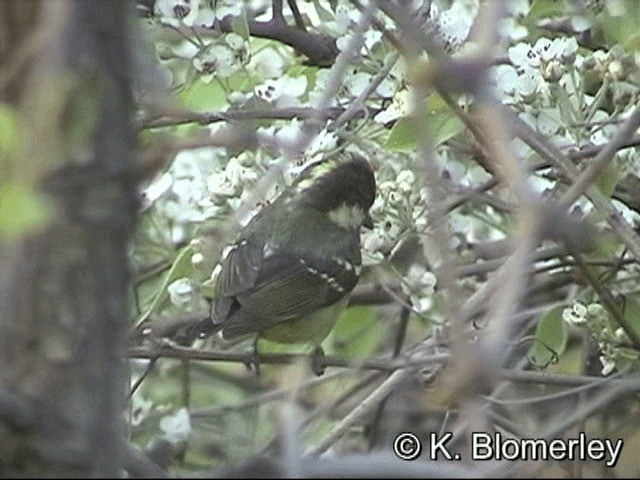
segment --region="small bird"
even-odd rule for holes
[[[351,292],[358,282],[361,271],[360,230],[363,225],[372,227],[369,210],[375,199],[376,187],[373,171],[366,159],[356,154],[339,154],[306,167],[290,187],[258,212],[243,229],[223,260],[216,284],[212,319],[216,330],[220,330],[225,339],[233,339],[249,334],[256,334],[255,349],[260,338],[283,344],[310,344],[316,347],[316,352],[322,354],[321,343],[331,331],[342,309],[346,307]]]

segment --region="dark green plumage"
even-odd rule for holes
[[[283,343],[311,342],[318,345],[326,337],[337,318],[337,313],[326,307],[343,305],[359,279],[361,261],[360,244],[360,228],[375,197],[375,182],[372,170],[366,160],[356,155],[342,155],[306,168],[290,188],[269,205],[262,208],[243,230],[222,263],[222,268],[217,280],[213,322],[220,327],[225,338],[233,338],[252,333]]]

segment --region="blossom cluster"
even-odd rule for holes
[[[636,361],[640,359],[640,355],[635,351],[623,346],[630,345],[629,337],[623,328],[613,324],[606,309],[599,303],[591,303],[587,305],[576,301],[572,306],[564,309],[562,313],[563,320],[570,325],[588,329],[596,342],[600,353],[599,358],[601,365],[601,373],[605,376],[610,374],[614,369],[626,366],[631,361]]]

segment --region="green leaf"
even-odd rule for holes
[[[294,65],[286,70],[287,75],[291,77],[295,77],[304,76],[307,78],[307,92],[311,91],[315,87],[318,70],[318,67],[313,66],[301,65]]]
[[[287,67],[286,74],[291,77],[297,77],[302,75],[306,75],[307,70],[311,67],[309,67],[301,64],[292,64]]]
[[[528,19],[537,19],[535,20],[546,18],[562,15],[568,12],[565,0],[534,0],[527,15]]]
[[[149,318],[149,317],[169,296],[167,288],[174,280],[182,277],[189,276],[192,270],[191,258],[194,253],[193,246],[185,246],[177,255],[171,267],[166,273],[162,281],[158,287],[152,300],[136,321],[136,327]]]
[[[407,118],[402,118],[395,123],[384,145],[384,148],[389,151],[406,151],[413,150],[416,145],[416,140],[412,130],[412,121]]]
[[[231,23],[231,28],[233,32],[241,36],[245,41],[249,40],[250,36],[250,31],[247,19],[246,9],[242,7],[240,15],[234,17]]]
[[[320,4],[319,0],[312,0],[319,18],[321,21],[325,22],[334,20],[334,16],[331,12],[327,10]]]
[[[427,135],[433,146],[438,146],[460,133],[464,130],[464,124],[455,114],[448,110],[433,111],[433,109],[424,116],[424,131],[417,131],[421,135]],[[416,123],[412,118],[402,118],[396,122],[391,131],[389,136],[384,144],[384,148],[390,151],[408,151],[415,148],[417,140],[415,127]]]
[[[431,112],[442,111],[448,109],[447,104],[441,96],[437,94],[433,94],[425,100],[425,104],[427,112]]]
[[[383,332],[377,320],[376,310],[371,307],[360,306],[347,309],[342,315],[338,321],[333,331],[332,344],[336,346],[336,353],[347,358],[362,358],[375,352],[379,346],[382,340]]]
[[[619,172],[617,165],[613,162],[610,162],[607,166],[604,171],[594,182],[596,186],[606,197],[610,197],[613,193],[620,177]]]
[[[201,79],[197,79],[188,87],[183,90],[178,96],[185,107],[194,111],[215,111],[220,109],[227,104],[226,98],[226,94],[219,82],[213,81],[210,83],[204,83]]]
[[[9,156],[15,156],[18,152],[20,144],[20,128],[17,113],[8,105],[0,103],[0,161]]]
[[[256,86],[262,83],[264,80],[260,78],[256,75],[253,75],[245,70],[240,70],[230,75],[227,79],[228,83],[233,86],[233,90],[236,92],[247,92],[251,90]]]
[[[448,111],[437,111],[427,115],[426,133],[431,139],[431,141],[434,146],[438,146],[452,138],[464,130],[464,125],[460,119],[452,112],[447,110]]]
[[[636,49],[639,42],[638,26],[640,23],[640,3],[636,0],[621,0],[614,11],[614,15],[604,17],[601,23],[606,41],[612,44],[618,43],[624,46],[627,50],[632,51]]]
[[[620,253],[620,243],[617,237],[610,233],[605,232],[601,232],[596,235],[593,248],[586,258],[589,261],[607,261],[614,257],[617,257]]]
[[[18,184],[8,183],[0,186],[0,239],[14,239],[20,236],[27,234],[45,226],[52,214],[50,203],[45,197],[36,191],[26,186]]]
[[[542,368],[547,367],[550,363],[555,363],[565,350],[567,344],[568,334],[568,329],[562,317],[562,312],[565,306],[559,306],[552,309],[541,318],[537,325],[535,335],[535,342],[529,352],[529,356],[536,365]]]
[[[633,297],[629,295],[624,297],[624,302],[622,306],[623,310],[623,316],[627,325],[632,328],[634,333],[635,333],[636,337],[640,337],[640,301]]]

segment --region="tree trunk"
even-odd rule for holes
[[[4,0],[0,1],[0,101],[8,103],[16,113],[23,141],[20,150],[9,157],[6,169],[0,160],[0,183],[26,186],[43,199],[48,212],[46,223],[15,238],[0,237],[0,476],[121,476],[124,440],[123,419],[125,372],[122,356],[128,323],[128,272],[126,246],[135,223],[135,185],[131,175],[135,137],[131,128],[132,101],[130,79],[132,75],[129,28],[133,18],[129,3],[103,0],[30,1]]]

